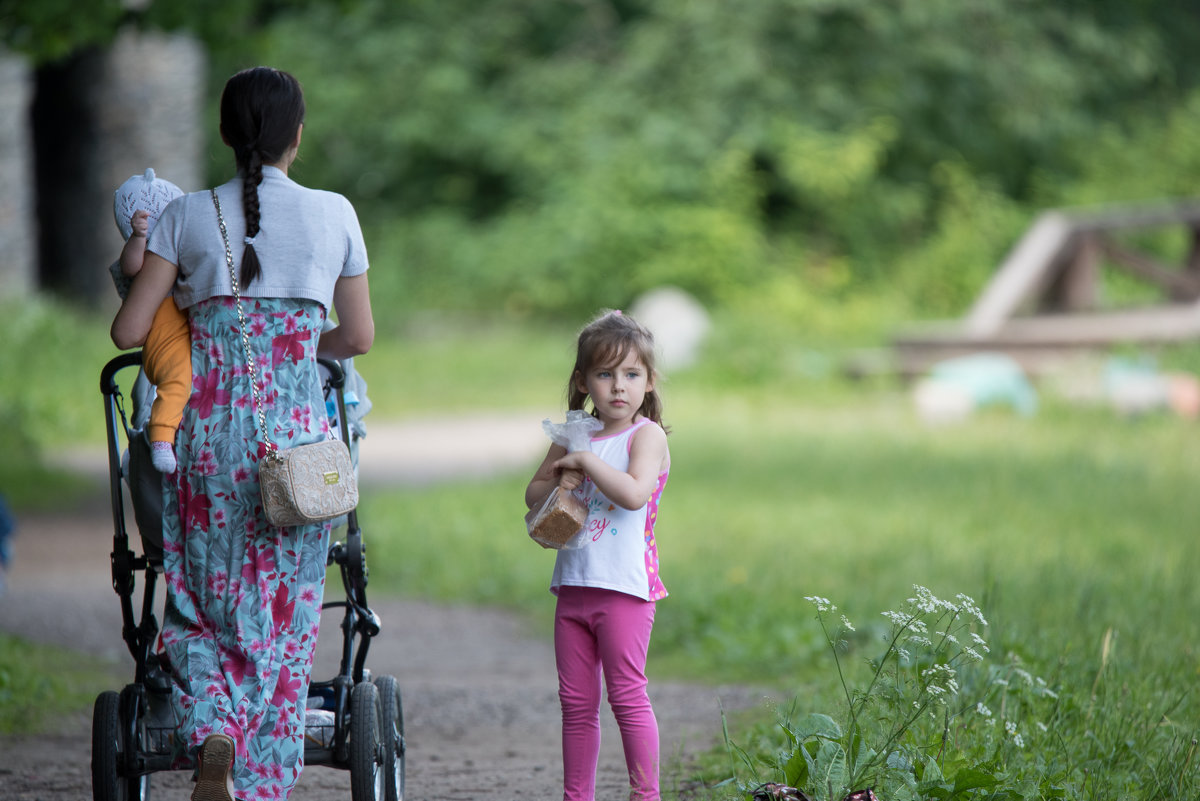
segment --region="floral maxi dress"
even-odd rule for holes
[[[275,529],[267,523],[262,511],[256,462],[264,453],[241,339],[237,310],[232,298],[217,297],[189,308],[193,390],[175,441],[179,468],[166,484],[164,510],[164,570],[168,595],[161,642],[173,676],[173,705],[178,718],[177,755],[182,765],[192,764],[199,745],[212,732],[229,734],[236,743],[235,774],[236,796],[243,801],[287,798],[303,767],[304,714],[324,587],[329,523]],[[250,340],[262,392],[268,431],[280,448],[322,440],[330,433],[315,355],[325,312],[320,304],[305,300],[243,298]]]

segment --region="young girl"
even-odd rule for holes
[[[575,492],[588,503],[585,547],[558,551],[550,590],[558,596],[555,620],[555,648],[562,718],[564,801],[593,800],[600,739],[601,670],[620,732],[634,801],[659,800],[659,739],[657,723],[646,689],[645,666],[656,601],[668,595],[658,575],[658,556],[654,529],[659,499],[667,480],[670,461],[656,381],[654,342],[650,331],[617,310],[603,314],[583,329],[578,338],[576,362],[568,384],[568,408],[582,409],[589,398],[594,416],[604,424],[591,441],[591,450],[569,453],[561,445],[552,445],[526,490],[526,504],[532,509],[557,485]]]

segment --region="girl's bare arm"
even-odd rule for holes
[[[562,477],[559,471],[554,467],[554,463],[567,453],[566,448],[553,443],[549,448],[546,456],[529,483],[525,493],[525,500],[527,507],[532,509],[535,505],[541,503],[553,488],[559,485]],[[579,482],[575,481],[576,487]]]
[[[665,432],[658,426],[646,426],[635,433],[630,452],[629,471],[624,472],[612,467],[591,451],[582,451],[566,454],[556,461],[551,467],[562,469],[578,469],[587,475],[607,498],[621,507],[632,510],[639,509],[648,502],[657,484],[658,478],[667,464],[668,452]]]

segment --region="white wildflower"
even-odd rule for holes
[[[856,630],[849,619],[844,615],[842,615],[841,618],[843,624],[846,629],[851,632],[855,632]]]
[[[983,656],[976,651],[970,647],[964,647],[963,652],[971,658],[976,661],[983,661]]]
[[[992,717],[992,713],[990,709],[981,702],[976,704],[976,712],[982,716],[989,719]]]
[[[818,596],[807,596],[804,598],[816,606],[818,612],[835,611],[837,608],[829,599]]]
[[[917,646],[928,648],[932,648],[932,642],[927,637],[920,635],[911,635],[907,641]]]
[[[1006,732],[1010,735],[1015,735],[1017,732],[1017,727],[1014,721],[1009,720],[1005,722],[1005,728]]]
[[[1017,748],[1024,748],[1024,741],[1021,735],[1018,733],[1013,735],[1013,742]]]
[[[1034,681],[1032,675],[1026,670],[1019,668],[1014,668],[1014,673],[1019,677],[1025,681],[1028,686],[1033,686]]]
[[[968,596],[960,593],[956,597],[960,603],[963,610],[975,618],[980,623],[986,627],[988,624],[974,600]]]
[[[956,695],[959,689],[955,669],[946,664],[936,664],[921,671],[921,677],[927,681],[926,690],[935,695],[940,695],[946,692],[952,695]]]
[[[1005,679],[1001,678],[997,678],[993,680],[993,684],[1000,686],[1005,687],[1009,686],[1009,682]]]
[[[948,630],[939,635],[946,640],[957,645],[959,642],[956,636]]]
[[[990,651],[985,640],[981,636],[974,632],[971,632],[971,638],[975,645],[979,646],[980,649],[986,653]]]
[[[952,602],[939,599],[937,602],[940,607],[956,615],[961,611],[958,606]]]
[[[934,596],[930,590],[914,583],[913,587],[917,597],[907,599],[910,604],[914,606],[922,612],[929,613],[936,612],[941,602]]]
[[[1044,722],[1038,721],[1035,725],[1043,732],[1048,732],[1048,727]]]

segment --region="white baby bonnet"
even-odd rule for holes
[[[147,168],[144,174],[131,176],[114,192],[114,214],[116,223],[123,237],[127,239],[132,235],[131,219],[134,212],[142,208],[149,213],[149,229],[152,230],[162,212],[170,201],[184,194],[181,189],[171,182],[156,177],[153,168]]]

